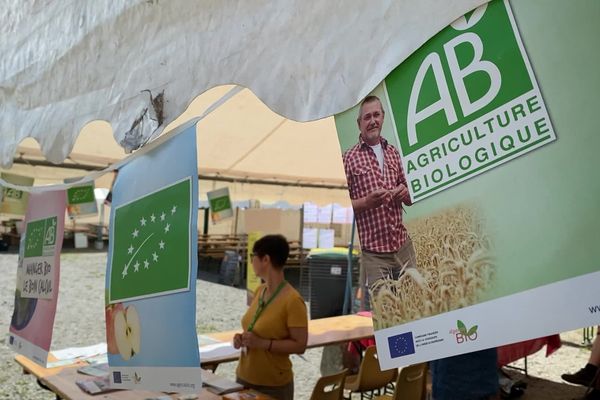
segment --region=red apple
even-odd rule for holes
[[[117,303],[106,306],[105,311],[106,327],[107,349],[108,353],[113,354],[118,354],[119,352],[117,345],[115,334],[114,325],[114,318],[117,312],[125,310],[122,303]]]

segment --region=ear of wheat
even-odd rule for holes
[[[493,257],[491,241],[485,229],[484,222],[474,206],[462,205],[444,211],[438,214],[414,220],[406,224],[415,248],[417,263],[417,270],[407,269],[397,281],[388,277],[377,281],[369,288],[375,329],[381,329],[475,304],[481,299],[482,294],[492,286],[495,275],[495,261]]]

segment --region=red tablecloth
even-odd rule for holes
[[[498,365],[503,366],[509,364],[522,358],[535,353],[541,349],[545,344],[546,348],[546,358],[559,348],[561,345],[560,335],[556,334],[549,336],[520,342],[498,347]]]

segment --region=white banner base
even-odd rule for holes
[[[201,370],[200,366],[196,367],[109,367],[110,384],[111,388],[120,389],[138,389],[185,393],[198,393],[202,387]]]
[[[382,369],[390,369],[499,346],[554,334],[600,323],[600,271],[568,279],[497,299],[405,324],[380,330],[375,332],[378,354]],[[462,335],[457,326],[459,319],[467,329],[476,331],[469,336]]]
[[[9,332],[8,339],[9,347],[13,349],[16,352],[24,356],[40,365],[46,369],[47,361],[49,352],[21,337],[17,335],[12,332]]]

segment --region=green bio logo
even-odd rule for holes
[[[210,199],[210,207],[212,211],[213,212],[219,212],[230,209],[231,208],[231,204],[229,196],[224,196],[222,197],[221,197]]]
[[[28,222],[26,227],[25,244],[24,257],[38,257],[50,255],[54,253],[57,231],[57,216],[47,218]]]
[[[93,202],[95,201],[94,190],[94,185],[87,185],[85,186],[78,186],[69,188],[67,191],[68,205],[74,205]]]
[[[457,327],[458,331],[454,333],[456,338],[457,343],[463,343],[469,341],[473,341],[477,339],[477,330],[479,326],[475,325],[470,328],[468,330],[466,326],[461,320],[457,320]]]
[[[190,240],[192,184],[191,179],[187,178],[179,182],[163,188],[116,208],[113,222],[114,230],[110,277],[109,303],[149,297],[190,290],[191,246]]]
[[[207,192],[207,197],[209,201],[211,216],[213,223],[216,223],[221,220],[225,218],[232,217],[233,213],[231,201],[228,188],[226,187]]]
[[[23,191],[22,191],[15,189],[9,188],[5,188],[4,195],[7,199],[8,198],[16,200],[21,200],[23,197]]]
[[[420,200],[555,140],[554,131],[507,0],[493,0],[457,20],[430,40],[387,76],[384,83],[399,142],[402,159],[413,200]]]

